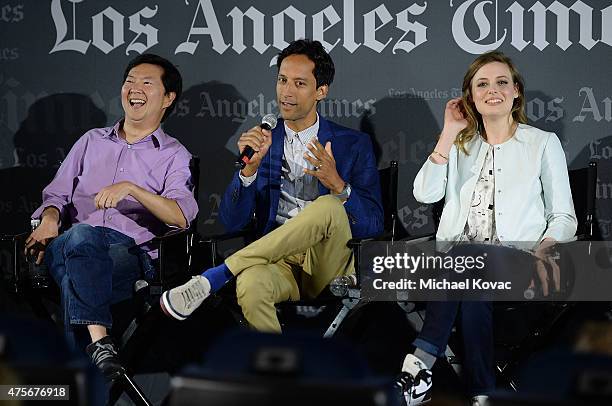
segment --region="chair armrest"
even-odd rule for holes
[[[220,243],[236,239],[242,239],[245,246],[246,245],[255,240],[254,227],[248,226],[243,229],[235,232],[224,233],[202,236],[198,241],[198,246],[206,246],[205,250],[208,254],[207,261],[212,266],[217,266],[224,259],[222,254],[219,253],[218,250]]]
[[[146,244],[154,248],[158,248],[158,274],[156,278],[151,281],[155,291],[160,289],[165,290],[185,282],[190,277],[191,255],[194,232],[190,229],[174,229],[170,230],[163,235],[155,237]]]
[[[353,250],[353,254],[355,259],[355,273],[357,278],[357,282],[354,288],[358,290],[360,289],[360,281],[361,249],[364,242],[374,242],[378,241],[383,242],[388,242],[393,240],[393,235],[390,233],[384,233],[378,236],[366,238],[353,238],[347,242],[347,247]],[[435,239],[435,233],[418,237],[408,237],[397,241],[407,241],[413,243],[418,243],[428,241]]]
[[[12,292],[22,294],[34,289],[47,288],[52,285],[52,281],[45,264],[38,265],[28,261],[28,258],[24,252],[25,246],[25,241],[32,231],[28,231],[19,234],[9,235],[8,234],[0,236],[0,255],[6,258],[6,269],[1,269],[0,279],[0,283],[5,283]]]
[[[354,238],[350,239],[347,243],[347,247],[352,248],[350,249],[356,248],[362,245],[362,244],[366,242],[379,241],[390,241],[393,237],[391,233],[390,232],[386,232],[382,234],[374,237],[358,238]]]
[[[0,240],[5,241],[12,241],[24,239],[32,232],[30,231],[26,232],[25,232],[17,234],[6,234],[0,235]]]
[[[211,243],[229,240],[242,237],[247,237],[252,234],[253,230],[249,228],[246,228],[235,232],[210,235],[206,236],[202,236],[200,240],[201,243]]]
[[[164,234],[160,236],[156,236],[149,242],[153,243],[161,243],[170,239],[178,236],[182,236],[191,233],[191,229],[173,229],[168,231]]]
[[[343,293],[335,292],[334,296],[349,296],[352,294],[354,298],[360,295],[360,275],[361,253],[361,248],[364,243],[378,241],[390,241],[391,233],[385,233],[376,237],[358,238],[350,239],[347,243],[347,247],[352,250],[354,258],[355,273],[356,279],[354,284],[350,284],[346,286],[346,289],[342,288],[341,289]],[[332,293],[335,289],[330,286]],[[353,293],[349,294],[351,290]]]
[[[373,238],[352,238],[354,239],[350,239],[347,243],[347,247],[353,249],[360,247],[364,242],[371,241],[375,241],[375,239]]]
[[[432,234],[428,234],[421,236],[414,237],[412,236],[401,239],[400,241],[412,243],[416,244],[417,243],[425,242],[435,240],[435,235],[433,232]]]

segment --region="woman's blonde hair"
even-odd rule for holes
[[[489,63],[495,62],[499,62],[507,65],[511,73],[512,79],[518,90],[518,97],[514,99],[511,114],[515,122],[522,123],[527,123],[527,118],[525,112],[525,104],[524,81],[511,59],[499,51],[490,51],[481,55],[474,60],[468,69],[463,79],[462,94],[463,112],[468,123],[467,127],[458,134],[455,144],[462,152],[467,153],[465,146],[481,129],[484,130],[481,114],[477,110],[472,95],[471,89],[472,81],[478,70]]]

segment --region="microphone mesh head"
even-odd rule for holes
[[[269,126],[271,128],[269,129],[274,129],[276,127],[277,123],[277,116],[274,114],[266,114],[262,119],[262,124],[265,124]]]
[[[138,292],[143,289],[147,288],[149,285],[147,281],[143,280],[137,280],[134,284],[134,292]]]

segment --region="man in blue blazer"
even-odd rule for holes
[[[355,273],[352,251],[345,244],[353,237],[375,236],[383,230],[383,216],[377,167],[369,135],[340,126],[319,116],[317,112],[317,103],[326,97],[335,72],[333,61],[318,41],[296,40],[279,54],[277,62],[278,72],[276,91],[281,118],[273,132],[257,126],[242,134],[238,142],[240,153],[249,145],[256,152],[244,168],[236,172],[224,195],[220,209],[221,219],[229,232],[243,229],[256,214],[259,239],[226,259],[224,264],[207,270],[185,284],[163,293],[161,301],[162,309],[175,319],[184,320],[212,293],[218,290],[231,278],[237,277],[237,298],[245,316],[253,328],[261,331],[281,332],[274,305],[278,302],[316,296],[337,276]]]

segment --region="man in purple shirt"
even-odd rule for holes
[[[125,118],[112,127],[91,129],[77,141],[58,170],[54,180],[43,190],[43,203],[31,216],[42,221],[26,241],[26,252],[37,257],[37,263],[45,261],[53,278],[61,288],[67,337],[74,346],[86,346],[87,352],[106,377],[112,379],[123,371],[116,348],[107,333],[112,324],[110,305],[131,296],[133,283],[141,277],[155,271],[151,260],[155,253],[148,253],[144,243],[169,227],[187,228],[197,213],[197,203],[193,196],[189,163],[191,156],[185,147],[161,129],[160,124],[173,110],[182,90],[182,77],[173,64],[157,55],[144,54],[132,60],[125,69],[121,95]],[[71,227],[58,236],[61,222],[70,223]]]

